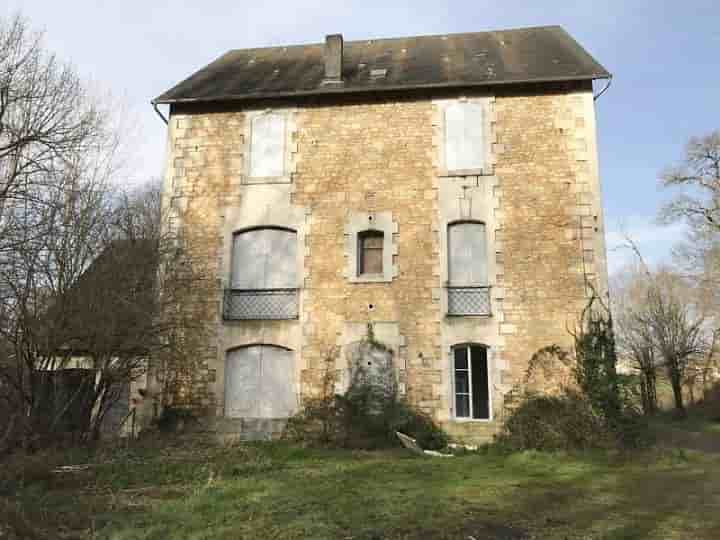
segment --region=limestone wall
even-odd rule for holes
[[[345,347],[368,322],[375,322],[390,339],[402,389],[414,403],[452,425],[450,346],[460,342],[477,341],[489,346],[494,421],[501,420],[505,393],[522,378],[528,360],[537,349],[553,343],[569,345],[568,327],[572,325],[588,294],[587,279],[602,291],[607,287],[591,87],[572,84],[541,93],[526,90],[431,95],[292,103],[288,150],[289,183],[266,185],[245,183],[247,142],[246,116],[269,104],[214,110],[178,107],[171,116],[169,168],[166,180],[166,203],[176,207],[192,256],[204,261],[215,292],[197,298],[197,316],[207,323],[210,337],[194,380],[188,382],[186,402],[222,413],[223,388],[222,375],[226,350],[245,344],[274,342],[295,351],[298,397],[317,391],[325,356],[333,349]],[[222,323],[221,290],[227,284],[232,231],[256,224],[289,226],[298,231],[301,274],[299,320],[258,323]],[[485,221],[489,237],[489,278],[492,289],[492,316],[488,318],[446,318],[445,284],[447,279],[445,238],[447,222],[464,217]],[[438,114],[444,100],[461,98],[486,100],[490,168],[478,177],[447,177],[438,154]],[[361,221],[376,216],[391,233],[392,271],[376,282],[352,282],[347,276],[351,235]],[[491,433],[494,423],[465,422],[452,428],[464,436]],[[337,367],[343,369],[343,354],[338,355]]]

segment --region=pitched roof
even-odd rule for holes
[[[560,26],[541,27],[485,32],[344,42],[342,85],[324,85],[324,44],[232,50],[153,100],[154,104],[240,100],[245,99],[362,92],[366,91],[477,86],[610,78],[610,74]]]
[[[148,239],[133,240],[116,240],[103,250],[66,293],[51,305],[47,313],[38,320],[38,335],[45,333],[55,341],[62,343],[64,348],[82,351],[90,349],[97,352],[104,347],[117,353],[135,351],[145,345],[143,341],[152,328],[153,304],[157,267],[159,260],[157,241]]]

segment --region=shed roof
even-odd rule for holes
[[[344,43],[342,76],[343,84],[324,84],[324,44],[315,44],[235,50],[230,51],[153,100],[155,104],[222,101],[293,96],[352,93],[368,91],[458,87],[610,78],[610,73],[601,65],[560,26],[539,27],[485,32],[354,41]]]

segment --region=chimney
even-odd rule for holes
[[[342,34],[326,35],[324,54],[325,74],[323,84],[342,84],[343,39]]]

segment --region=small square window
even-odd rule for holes
[[[384,236],[383,232],[374,230],[370,230],[359,233],[358,238],[358,275],[383,275],[383,252]]]

